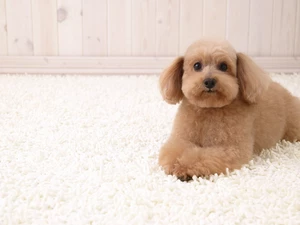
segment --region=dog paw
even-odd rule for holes
[[[187,181],[193,178],[186,173],[187,171],[183,168],[178,165],[178,163],[175,164],[171,165],[167,165],[163,166],[163,168],[164,172],[168,175],[174,175],[179,179],[182,181]]]
[[[205,168],[203,164],[199,162],[193,164],[187,165],[189,164],[183,164],[182,162],[178,161],[177,161],[172,165],[167,165],[163,166],[163,168],[166,174],[170,175],[174,175],[179,179],[182,181],[187,181],[191,180],[193,176],[197,176],[197,177],[209,175],[209,170],[206,168]]]
[[[171,159],[166,157],[161,159],[160,164],[164,170],[166,174],[170,175],[174,175],[180,179],[180,180],[185,181],[192,179],[193,176],[201,177],[209,175],[214,172],[215,163],[213,160],[209,160],[201,155],[196,147],[191,149],[183,151],[181,155],[180,155],[176,158],[171,158]]]
[[[200,162],[195,163],[190,165],[186,164],[183,164],[179,162],[174,165],[174,170],[173,174],[179,178],[181,180],[188,180],[192,179],[193,176],[195,176],[199,177],[209,175],[210,172],[208,168],[207,168]]]
[[[191,172],[191,168],[190,170],[187,166],[181,165],[179,165],[181,164],[177,162],[174,166],[173,175],[174,175],[179,179],[182,181],[186,181],[191,180],[193,175],[196,175],[192,173]]]

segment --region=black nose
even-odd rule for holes
[[[217,81],[214,79],[210,78],[206,78],[203,82],[206,88],[210,89],[214,87]]]

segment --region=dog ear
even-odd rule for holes
[[[245,101],[249,103],[253,103],[257,102],[257,101],[263,92],[268,89],[268,87],[271,81],[271,79],[265,71],[264,71],[249,57],[242,53],[237,53],[237,75],[239,82],[241,92],[243,97]]]
[[[161,75],[159,81],[160,85],[160,89],[161,95],[162,95],[164,100],[170,104],[175,104],[179,102],[183,97],[183,93],[181,89],[182,84],[183,66],[184,58],[182,57],[178,57],[173,61],[171,65],[164,70]]]

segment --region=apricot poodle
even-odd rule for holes
[[[160,150],[159,163],[167,174],[172,174],[183,180],[189,179],[193,176],[204,176],[217,173],[225,173],[227,168],[231,170],[238,169],[252,158],[253,154],[259,154],[261,150],[274,146],[278,141],[283,139],[294,142],[300,140],[300,100],[292,95],[278,83],[273,82],[266,72],[265,72],[245,54],[237,53],[226,40],[210,40],[202,39],[192,44],[187,50],[184,57],[179,57],[160,75],[160,90],[165,101],[171,104],[180,103],[171,134]]]

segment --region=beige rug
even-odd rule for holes
[[[168,105],[162,101],[158,91],[158,76],[77,76],[15,75],[11,76],[1,75],[0,81],[0,224],[6,225],[13,224],[56,224],[109,224],[113,225],[122,224],[253,224],[300,224],[300,143],[282,142],[272,149],[266,150],[241,169],[228,175],[212,176],[208,179],[196,178],[188,183],[182,182],[171,176],[166,176],[157,164],[159,148],[169,135],[177,106]],[[288,75],[281,74],[272,77],[300,98],[300,74]]]

